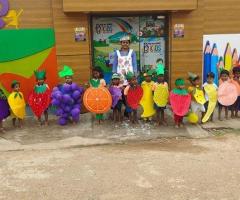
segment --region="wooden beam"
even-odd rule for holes
[[[177,0],[147,0],[149,1],[143,0],[63,0],[63,8],[64,12],[118,12],[125,11],[123,12],[130,11],[153,11],[174,10],[192,10],[197,9],[197,1],[199,0],[183,0],[185,1]]]

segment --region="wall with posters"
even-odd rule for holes
[[[120,48],[119,39],[125,35],[129,35],[131,38],[131,47],[136,52],[139,69],[143,71],[147,69],[156,67],[156,61],[161,58],[165,64],[165,61],[165,24],[164,20],[157,19],[150,16],[135,16],[133,17],[93,17],[92,29],[93,33],[93,62],[94,66],[99,66],[104,72],[106,81],[109,81],[111,74],[114,51]]]

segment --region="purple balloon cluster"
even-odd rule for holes
[[[52,102],[51,100],[52,105],[57,106],[56,115],[59,117],[58,122],[61,125],[66,125],[71,118],[74,122],[78,122],[80,117],[81,105],[81,97],[83,93],[83,88],[77,85],[76,83],[68,84],[64,84],[53,88],[53,91],[51,96],[52,98]]]

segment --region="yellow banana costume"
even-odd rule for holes
[[[143,81],[141,85],[141,86],[143,90],[143,96],[140,102],[140,104],[143,108],[143,114],[141,116],[142,118],[146,118],[151,117],[155,114],[154,103],[153,99],[152,88],[154,84],[154,82],[153,81],[149,82]]]
[[[208,108],[207,111],[202,120],[203,123],[207,122],[214,111],[214,110],[216,106],[217,100],[217,91],[215,87],[214,88],[213,84],[209,84],[205,86],[204,89],[207,94],[209,98]]]
[[[25,101],[23,95],[21,92],[13,92],[9,95],[8,100],[8,102],[12,112],[12,114],[16,116],[17,118],[22,119],[25,117],[25,104],[26,106]]]
[[[193,95],[197,103],[202,104],[200,105],[204,105],[205,102],[206,104],[206,100],[204,96],[203,90],[197,88],[196,87]]]

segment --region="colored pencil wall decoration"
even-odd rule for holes
[[[229,72],[232,68],[232,60],[231,47],[229,43],[227,43],[226,49],[224,55],[224,69],[228,70]]]
[[[211,50],[210,43],[208,40],[205,46],[204,55],[204,67],[203,78],[204,82],[205,82],[207,78],[206,79],[207,75],[207,72],[208,74],[211,70]]]
[[[238,61],[239,57],[238,59],[238,53],[236,48],[234,48],[232,55],[232,67],[238,66]]]
[[[207,78],[206,77],[208,72],[213,72],[215,75],[214,83],[218,85],[219,74],[221,70],[225,69],[229,71],[231,73],[232,68],[236,66],[240,65],[240,34],[215,34],[211,35],[204,35],[203,38],[203,70],[202,68],[203,74],[203,82],[205,82]]]
[[[218,61],[219,59],[218,54],[217,45],[214,43],[211,54],[211,70],[209,70],[215,74],[214,82],[217,86],[218,84],[218,76],[219,78],[218,73]]]

